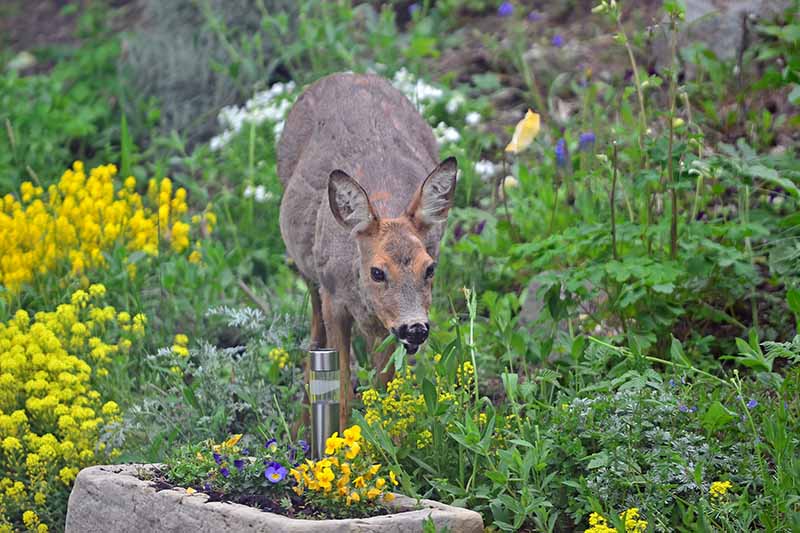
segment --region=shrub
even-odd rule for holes
[[[32,320],[25,310],[18,310],[13,319],[0,325],[0,465],[4,474],[0,482],[0,531],[25,530],[42,531],[62,529],[70,487],[80,468],[115,457],[119,452],[104,443],[102,438],[107,429],[120,420],[119,406],[113,401],[106,401],[95,386],[107,373],[113,354],[127,353],[135,342],[144,335],[147,320],[144,315],[131,316],[102,304],[105,293],[104,285],[94,284],[87,291],[79,290],[73,293],[70,303],[57,306],[54,311],[36,313]]]
[[[132,176],[125,179],[124,186],[116,189],[114,180],[117,170],[113,164],[92,168],[87,177],[82,162],[78,161],[62,175],[59,182],[48,187],[46,197],[43,187],[27,182],[22,183],[18,197],[8,193],[3,199],[0,214],[0,281],[10,294],[18,293],[22,286],[47,273],[64,274],[67,264],[72,275],[79,275],[106,266],[105,254],[120,246],[131,252],[139,251],[150,256],[158,255],[161,243],[166,242],[176,253],[189,249],[191,225],[183,219],[187,210],[185,189],[179,188],[173,193],[172,182],[167,178],[150,181],[147,197],[143,198],[135,191],[136,181]],[[213,226],[215,216],[209,212],[205,221],[209,227]],[[191,258],[200,261],[199,252],[193,252]],[[199,217],[194,224],[199,225]]]

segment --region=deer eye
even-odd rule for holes
[[[425,272],[425,279],[430,279],[434,276],[436,264],[434,263],[427,267],[427,268]]]
[[[384,282],[386,279],[385,272],[382,270],[378,268],[374,267],[372,267],[370,272],[372,280],[376,282]]]

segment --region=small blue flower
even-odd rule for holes
[[[486,224],[486,220],[482,220],[478,223],[477,223],[473,230],[473,233],[477,235],[481,235],[485,228]]]
[[[264,473],[265,478],[272,483],[277,483],[283,480],[286,476],[288,472],[286,468],[279,463],[275,462],[270,462],[267,466]]]
[[[265,444],[265,448],[271,451],[276,451],[278,446],[277,444],[277,440],[273,438],[268,440]]]
[[[212,485],[208,482],[206,482],[203,487],[204,491],[209,492],[212,490]]]
[[[228,468],[227,467],[223,467],[220,469],[220,473],[221,473],[223,477],[227,478],[230,476],[230,472]]]
[[[564,44],[564,37],[559,34],[557,34],[553,36],[552,41],[552,45],[558,48],[561,48]]]
[[[674,379],[670,379],[669,382],[670,387],[675,387],[675,383]]]
[[[222,456],[219,454],[215,452],[213,455],[214,460],[218,465],[222,463]]]
[[[242,454],[246,456],[248,456],[250,453],[249,448],[243,448],[242,450]]]
[[[557,141],[555,149],[556,162],[559,167],[563,167],[566,166],[567,160],[567,150],[566,143],[565,139],[562,138]]]
[[[579,140],[579,150],[590,150],[594,146],[596,139],[595,135],[592,131],[581,133]],[[674,383],[671,379],[670,381]]]
[[[696,406],[692,406],[689,410],[690,413],[693,413],[697,411],[697,407]]]
[[[420,5],[419,4],[415,2],[408,6],[408,11],[409,15],[413,17],[414,14],[419,11],[420,7]]]
[[[542,20],[542,16],[540,13],[535,11],[531,11],[527,16],[527,20],[531,22],[537,22],[541,20]]]
[[[746,403],[748,409],[752,409],[756,407],[758,405],[758,401],[755,399],[750,399],[747,404]]]
[[[514,10],[514,7],[512,3],[508,1],[504,1],[506,2],[502,2],[497,11],[498,15],[502,17],[507,17],[513,14]]]
[[[689,408],[685,405],[681,404],[679,407],[680,412],[686,413],[689,412]]]
[[[244,461],[241,459],[235,459],[233,465],[234,463],[235,468],[241,472],[243,470],[244,466]]]

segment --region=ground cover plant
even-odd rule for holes
[[[24,1],[0,6],[0,123],[0,531],[63,529],[67,495],[79,467],[110,461],[169,462],[161,483],[298,516],[370,516],[388,490],[474,508],[492,531],[794,531],[800,529],[800,335],[800,168],[798,164],[798,2],[780,2],[738,25],[735,54],[725,55],[711,41],[685,39],[686,12],[682,3],[587,1],[339,2],[238,2],[227,10],[218,2],[77,2],[39,9],[36,19],[51,32],[26,31]],[[399,349],[390,360],[397,372],[386,388],[378,386],[362,342],[356,338],[358,390],[352,428],[332,441],[330,462],[304,462],[305,445],[292,429],[300,418],[309,310],[308,291],[287,263],[277,221],[281,190],[274,162],[286,114],[307,83],[341,69],[382,74],[410,99],[435,132],[442,157],[457,156],[461,171],[437,272],[431,338],[412,363]]]

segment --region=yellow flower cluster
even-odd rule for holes
[[[619,515],[625,526],[626,533],[643,533],[646,531],[648,522],[639,518],[639,508],[630,508]]]
[[[366,408],[365,419],[370,426],[380,424],[393,438],[409,438],[409,433],[418,417],[424,413],[425,407],[424,397],[412,385],[410,368],[406,368],[405,374],[398,376],[387,384],[387,392],[382,397],[375,389],[369,389],[362,394],[362,400]]]
[[[189,357],[188,342],[189,342],[188,337],[184,334],[176,334],[174,338],[174,343],[172,347],[172,352],[182,357]]]
[[[289,354],[285,349],[281,348],[273,348],[268,355],[269,360],[275,364],[281,369],[285,368],[289,361]]]
[[[620,514],[620,519],[624,522],[625,533],[644,533],[647,528],[648,522],[639,518],[639,508],[630,508]],[[589,518],[590,528],[586,529],[583,533],[616,533],[617,529],[609,526],[606,518],[596,512],[592,512]]]
[[[19,310],[11,320],[0,324],[0,473],[0,532],[24,529],[40,532],[64,527],[58,522],[65,514],[66,495],[80,468],[117,455],[100,440],[100,436],[108,425],[119,421],[120,409],[114,401],[103,402],[100,394],[93,386],[93,379],[107,374],[106,365],[114,353],[128,350],[136,336],[132,326],[129,332],[122,330],[120,316],[113,307],[101,305],[105,287],[93,284],[88,290],[73,293],[70,303],[57,306],[56,311],[36,313],[32,319],[25,310]]]
[[[721,481],[716,481],[711,484],[709,492],[712,498],[718,500],[722,499],[727,493],[730,488],[732,488],[732,483],[729,481],[719,482]]]
[[[72,272],[77,274],[106,265],[104,253],[119,246],[153,256],[159,253],[159,241],[166,241],[175,252],[182,252],[190,246],[190,224],[182,221],[187,209],[185,188],[174,191],[170,179],[151,180],[148,195],[153,207],[146,206],[143,198],[135,191],[136,181],[132,176],[125,179],[124,185],[115,191],[114,177],[118,171],[114,165],[99,166],[86,173],[82,162],[77,161],[61,177],[58,183],[44,189],[29,182],[22,183],[18,198],[9,193],[0,199],[0,283],[12,294],[39,275],[57,270],[59,266],[68,264]],[[212,213],[206,213],[205,227],[210,230],[215,220]],[[131,276],[136,275],[134,268],[128,270]]]
[[[374,463],[361,452],[363,442],[360,426],[354,425],[344,431],[341,438],[336,432],[326,442],[326,456],[318,461],[309,460],[290,471],[297,484],[292,488],[296,494],[302,495],[308,491],[308,498],[324,501],[329,504],[339,504],[343,502],[348,506],[361,503],[380,501],[391,502],[395,496],[387,490],[390,485],[398,485],[396,474],[392,471],[388,472],[389,481],[384,477],[380,476],[382,465]]]

